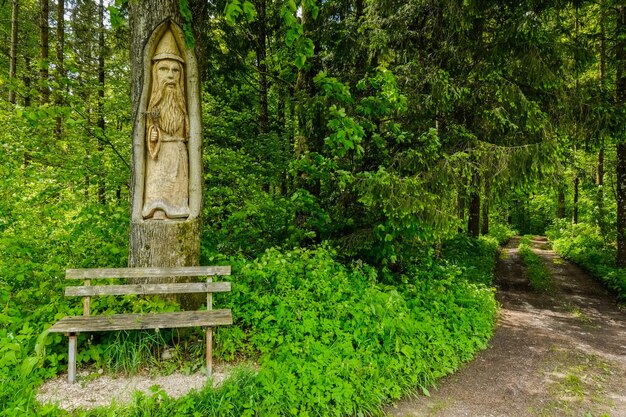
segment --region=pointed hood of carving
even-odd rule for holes
[[[182,58],[175,39],[173,34],[169,28],[162,37],[156,49],[155,54],[152,58],[152,61],[156,61],[166,59],[172,59],[184,63],[183,57]]]

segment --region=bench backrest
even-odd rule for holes
[[[66,269],[66,279],[76,280],[80,279],[84,280],[84,286],[69,286],[65,288],[65,296],[83,296],[83,315],[90,315],[90,296],[118,295],[145,295],[199,293],[207,293],[207,309],[212,309],[212,292],[228,292],[232,289],[230,282],[212,282],[212,276],[226,276],[231,274],[231,266],[198,266],[196,267],[149,268],[111,268],[89,269]],[[140,279],[145,281],[158,280],[173,277],[207,277],[206,282],[190,282],[123,284],[91,285],[91,279],[121,279],[125,278]]]

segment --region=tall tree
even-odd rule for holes
[[[48,103],[50,94],[48,86],[49,68],[49,0],[40,0],[40,60],[39,64],[40,78],[40,85],[41,103]]]
[[[259,120],[260,132],[266,135],[269,131],[268,91],[267,76],[268,69],[266,60],[267,56],[266,39],[267,35],[266,30],[267,26],[266,15],[266,0],[255,0],[256,15],[255,28],[256,28],[255,39],[255,46],[259,83]]]
[[[18,38],[19,12],[19,0],[12,0],[11,27],[10,63],[9,76],[12,82],[15,82],[17,74],[17,60]],[[9,95],[8,99],[11,104],[15,104],[16,100],[15,87],[11,87],[9,90]]]
[[[626,143],[623,137],[624,131],[623,121],[618,128],[618,135],[619,133],[617,148],[617,188],[617,253],[616,264],[620,267],[626,267]],[[615,34],[616,44],[615,50],[616,64],[616,113],[621,116],[626,110],[626,5],[620,3],[617,7],[617,17]]]
[[[58,106],[62,106],[63,102],[65,70],[64,59],[65,37],[65,0],[58,0],[57,3],[56,50],[56,85],[55,104]],[[56,116],[55,135],[57,142],[62,139],[63,131],[63,118],[60,113]]]
[[[99,17],[98,40],[98,116],[98,150],[102,162],[99,167],[98,184],[98,200],[100,204],[106,204],[106,188],[104,166],[104,139],[106,130],[104,108],[105,86],[105,39],[104,16],[104,5],[103,0],[100,0],[98,11]]]

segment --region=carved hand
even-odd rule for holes
[[[159,137],[159,133],[158,128],[154,127],[151,129],[150,140],[152,142],[157,142]]]

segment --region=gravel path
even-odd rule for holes
[[[67,382],[67,374],[60,375],[56,378],[46,381],[40,388],[37,394],[37,400],[41,403],[51,403],[56,404],[61,408],[69,411],[79,408],[89,409],[99,406],[108,405],[112,403],[123,404],[131,402],[136,391],[152,395],[151,387],[157,386],[166,392],[169,397],[178,398],[188,393],[192,390],[198,390],[203,388],[207,382],[207,377],[203,372],[187,375],[178,372],[165,376],[158,376],[138,375],[130,377],[116,377],[83,371],[78,373],[77,383],[71,384]],[[231,371],[231,367],[215,366],[213,376],[213,386],[219,385]]]
[[[466,416],[477,417],[559,417],[564,416],[597,417],[626,417],[626,311],[619,308],[605,289],[573,264],[563,260],[549,248],[544,237],[533,240],[533,250],[542,257],[552,276],[555,289],[549,293],[541,293],[531,289],[525,276],[523,264],[517,250],[518,240],[514,238],[504,249],[496,271],[497,298],[502,305],[497,328],[489,347],[463,369],[440,382],[439,389],[430,391],[431,397],[422,396],[405,400],[387,408],[386,412],[391,416],[448,417]]]

